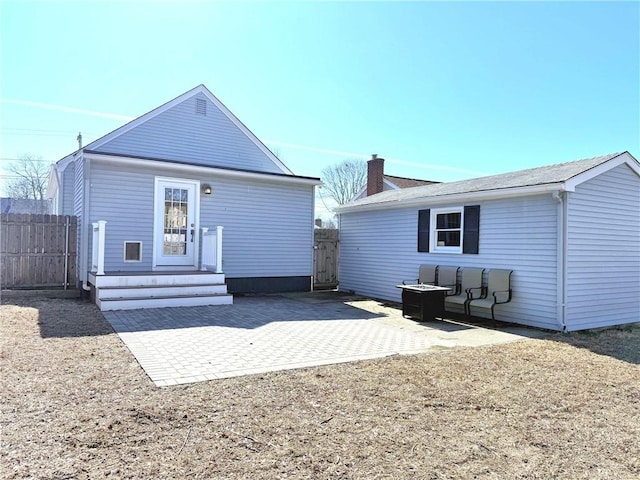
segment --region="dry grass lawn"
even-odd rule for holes
[[[11,479],[93,479],[106,478],[201,479],[210,478],[243,479],[299,478],[320,479],[640,479],[640,326],[525,341],[493,347],[455,350],[251,376],[160,389],[155,387],[94,306],[76,299],[26,297],[3,300],[1,308],[1,477]]]

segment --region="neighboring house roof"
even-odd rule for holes
[[[5,197],[7,198],[0,198],[0,213],[13,214],[48,214],[50,211],[50,202],[47,200],[23,199],[11,198]]]
[[[398,189],[410,188],[420,186],[428,185],[440,182],[417,179],[401,177],[389,175],[384,174],[384,179],[386,180]]]
[[[408,178],[389,175],[384,174],[383,177],[384,191],[391,190],[396,190],[434,184],[441,182]],[[365,184],[355,196],[353,201],[368,197],[367,196],[367,185]]]
[[[467,198],[511,196],[519,196],[557,190],[571,191],[578,184],[622,163],[626,163],[640,176],[640,166],[636,159],[627,152],[622,152],[570,162],[466,180],[434,184],[398,190],[391,190],[366,197],[336,208],[336,212],[340,213],[355,210],[391,208],[409,205],[416,203],[425,203],[442,200],[442,197],[460,197]]]
[[[86,145],[82,150],[94,151],[111,141],[159,115],[182,102],[198,94],[202,94],[210,101],[237,127],[281,170],[285,174],[293,175],[293,172],[286,167],[243,123],[216,97],[203,85],[201,84],[156,108]],[[57,164],[59,169],[62,170],[73,160],[78,151],[75,151],[61,159]]]

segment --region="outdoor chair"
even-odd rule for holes
[[[430,265],[424,264],[419,266],[419,278],[415,280],[404,280],[403,283],[405,285],[422,284],[435,285],[436,281],[436,273],[438,269],[438,265]]]
[[[446,295],[456,295],[459,291],[459,287],[457,279],[458,275],[459,267],[447,266],[440,266],[439,265],[436,286],[447,287],[451,289],[451,291],[446,293]]]
[[[465,314],[468,314],[468,303],[474,296],[475,292],[477,292],[477,298],[481,297],[483,291],[482,288],[483,268],[477,268],[467,267],[462,269],[460,284],[454,295],[448,296],[445,297],[445,309],[450,310],[448,307],[455,305],[462,306]]]
[[[510,303],[512,296],[512,290],[510,285],[510,281],[512,270],[492,269],[488,271],[487,280],[487,285],[484,289],[480,297],[476,298],[470,298],[467,305],[467,310],[470,314],[471,308],[490,309],[492,321],[495,321],[494,308],[496,305]]]

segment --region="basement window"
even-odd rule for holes
[[[136,241],[124,241],[124,262],[141,262],[142,252],[142,242]]]

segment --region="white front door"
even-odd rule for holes
[[[195,181],[161,178],[156,178],[155,187],[155,219],[154,248],[154,267],[172,266],[181,267],[197,267],[195,254],[197,250],[198,216],[197,207],[198,203],[199,183]]]

